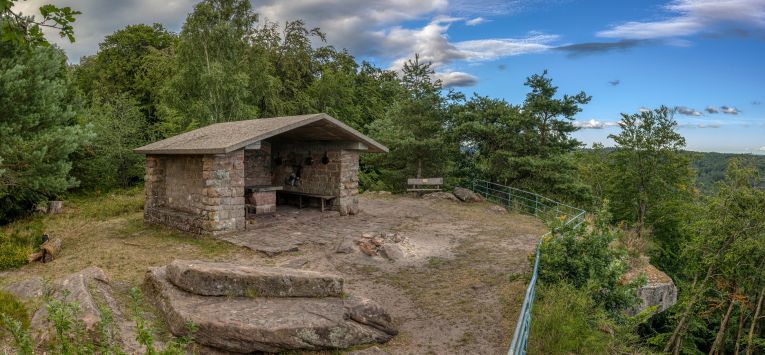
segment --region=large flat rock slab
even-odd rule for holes
[[[198,328],[193,340],[203,345],[232,352],[247,353],[258,351],[275,352],[290,350],[306,350],[339,349],[361,344],[388,341],[397,330],[391,325],[390,316],[375,306],[354,299],[334,297],[318,298],[230,297],[226,296],[214,297],[192,294],[177,287],[169,281],[166,267],[149,269],[145,279],[146,293],[151,296],[175,335],[187,335],[187,322],[193,322]]]
[[[343,279],[337,276],[311,271],[286,268],[255,266],[246,266],[228,263],[176,260],[167,266],[167,274],[168,280],[178,287],[193,294],[209,296],[286,297],[340,297],[343,292]]]

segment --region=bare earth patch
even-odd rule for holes
[[[539,220],[529,216],[491,211],[489,202],[469,204],[443,200],[365,194],[360,196],[360,215],[343,217],[335,212],[320,212],[314,209],[293,209],[288,206],[279,206],[277,216],[257,220],[253,230],[221,237],[225,241],[187,236],[164,228],[143,226],[141,212],[134,209],[114,216],[82,217],[83,211],[71,207],[62,215],[46,218],[46,230],[64,241],[60,258],[49,264],[34,264],[0,274],[0,286],[33,276],[41,276],[52,279],[92,266],[100,266],[117,285],[115,295],[124,301],[129,287],[138,285],[149,267],[167,264],[175,259],[195,259],[234,262],[251,265],[281,266],[334,273],[344,277],[346,292],[371,299],[385,308],[399,326],[400,334],[378,348],[390,353],[419,354],[470,353],[493,354],[506,352],[525,288],[528,259],[545,227]],[[396,261],[377,256],[368,256],[354,247],[353,253],[337,253],[336,249],[347,238],[359,238],[365,233],[396,233],[406,239],[402,244],[405,257]],[[272,258],[258,248],[264,247],[279,251]],[[135,204],[139,205],[141,196],[137,194]]]

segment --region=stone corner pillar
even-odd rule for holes
[[[244,181],[245,177],[244,166],[244,149],[225,154],[204,155],[202,165],[203,170],[202,219],[202,229],[204,233],[216,235],[234,231],[240,231],[245,229],[245,212]]]

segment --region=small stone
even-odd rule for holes
[[[405,256],[403,249],[397,244],[384,244],[380,250],[382,255],[388,259],[394,261],[402,260]]]
[[[353,238],[347,237],[342,240],[341,242],[336,249],[336,253],[346,254],[350,254],[354,252],[355,250],[354,242]]]
[[[377,254],[377,250],[376,246],[369,241],[362,241],[358,243],[359,250],[360,250],[365,254],[369,256],[376,256]]]
[[[506,207],[505,209],[504,207],[497,205],[492,205],[492,206],[488,208],[488,211],[496,213],[501,213],[499,214],[507,213]]]

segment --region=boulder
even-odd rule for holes
[[[38,297],[42,297],[44,292],[44,285],[43,280],[40,276],[35,277],[10,284],[4,287],[3,290],[11,294],[20,299],[25,300],[33,299]]]
[[[167,322],[172,333],[179,336],[187,335],[187,323],[192,322],[198,327],[193,339],[199,344],[231,352],[248,353],[257,351],[274,352],[302,350],[340,349],[363,344],[389,341],[395,328],[390,325],[390,316],[366,301],[359,301],[350,297],[301,298],[260,297],[211,297],[193,294],[180,289],[168,280],[166,267],[153,268],[147,272],[144,284],[147,295],[152,299]]]
[[[127,353],[140,353],[141,346],[136,342],[136,334],[133,322],[124,316],[113,294],[109,280],[102,269],[95,267],[89,267],[78,272],[55,281],[51,285],[51,290],[53,297],[68,303],[75,303],[78,307],[78,321],[82,322],[89,335],[95,336],[98,331],[97,326],[101,319],[101,309],[109,310],[115,327],[114,338]],[[34,314],[31,323],[31,328],[38,344],[46,342],[51,338],[52,326],[48,320],[48,307],[42,306]]]
[[[396,244],[383,244],[380,249],[380,254],[384,257],[392,261],[397,261],[402,259],[406,256],[404,252],[400,245]]]
[[[650,307],[657,306],[655,313],[662,312],[676,303],[678,291],[671,278],[663,272],[650,265],[646,257],[642,257],[638,265],[632,267],[625,275],[622,280],[623,284],[629,282],[644,274],[648,281],[644,286],[640,287],[636,290],[638,298],[640,298],[639,304],[631,309],[627,310],[628,314],[634,315]]]
[[[474,192],[466,188],[456,187],[454,190],[454,194],[460,201],[467,202],[479,202],[483,200],[481,196]]]
[[[457,197],[453,194],[449,192],[445,192],[439,191],[441,192],[435,192],[423,195],[422,197],[428,199],[438,199],[454,201],[459,201]]]
[[[168,280],[181,289],[198,295],[213,296],[284,297],[339,297],[343,291],[343,279],[336,276],[312,271],[286,268],[253,266],[245,266],[236,264],[199,261],[190,261],[176,260],[167,266],[167,274]]]

